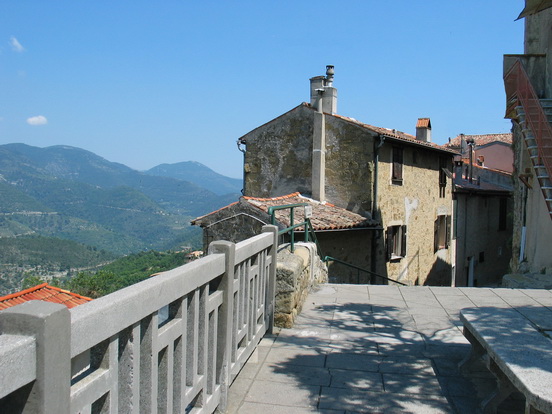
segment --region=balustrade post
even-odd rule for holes
[[[36,380],[31,383],[25,396],[23,390],[15,392],[20,394],[6,403],[11,406],[0,407],[0,412],[13,412],[47,414],[55,413],[60,414],[69,413],[70,405],[71,359],[70,349],[71,329],[70,311],[64,305],[40,301],[30,301],[0,312],[0,334],[34,336],[36,341]]]
[[[273,234],[273,241],[272,246],[268,254],[271,258],[271,262],[269,272],[268,284],[266,292],[266,300],[265,321],[267,328],[267,332],[271,334],[273,333],[274,323],[275,304],[276,282],[277,251],[278,247],[278,227],[271,225],[266,225],[262,227],[263,234],[267,232]]]
[[[221,386],[221,401],[219,405],[219,412],[225,412],[227,404],[228,391],[231,379],[230,373],[232,361],[231,362],[232,346],[232,332],[234,328],[233,324],[234,294],[235,254],[235,244],[227,241],[216,241],[209,244],[208,254],[225,254],[225,271],[217,290],[222,290],[223,294],[223,299],[218,319],[217,340],[216,377]]]

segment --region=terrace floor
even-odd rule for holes
[[[258,348],[231,386],[227,413],[297,414],[311,413],[476,413],[481,400],[494,388],[495,380],[482,363],[472,369],[468,376],[462,376],[457,367],[459,361],[469,352],[470,346],[462,334],[459,312],[462,308],[481,306],[511,307],[526,306],[552,306],[552,293],[546,290],[428,287],[403,287],[368,285],[348,285],[326,284],[310,294],[293,328],[280,330],[262,340]],[[523,400],[515,396],[504,404],[499,412],[510,413],[523,412]]]

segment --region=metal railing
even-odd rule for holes
[[[308,203],[297,203],[293,204],[278,206],[272,206],[268,208],[268,213],[271,217],[271,225],[277,225],[277,221],[275,212],[281,210],[290,210],[290,225],[286,228],[278,231],[279,235],[288,234],[290,235],[290,244],[291,252],[294,252],[295,248],[295,229],[302,227],[305,229],[304,234],[304,241],[309,243],[309,234],[307,226],[310,224],[310,220],[305,216],[305,220],[299,223],[295,224],[294,221],[295,216],[294,212],[295,208],[308,206]]]
[[[507,102],[518,100],[525,112],[525,119],[535,137],[539,158],[545,167],[549,177],[552,177],[552,129],[546,115],[543,110],[541,103],[519,58],[507,72],[504,77]]]
[[[0,412],[67,413],[101,412],[110,413],[209,413],[225,408],[228,388],[267,330],[271,331],[273,324],[277,239],[277,228],[265,225],[261,234],[236,244],[224,241],[211,243],[208,256],[70,310],[63,305],[37,301],[32,301],[0,312]],[[168,308],[168,319],[160,318],[160,310]]]
[[[279,235],[286,234],[290,234],[290,247],[292,252],[294,252],[295,234],[295,229],[302,227],[304,228],[304,241],[307,242],[312,241],[316,244],[318,255],[324,263],[331,261],[336,262],[354,269],[358,271],[358,283],[360,280],[360,272],[364,272],[380,278],[400,285],[407,286],[406,284],[371,271],[342,260],[329,256],[324,256],[309,217],[305,213],[305,221],[295,224],[294,223],[294,209],[300,207],[308,206],[307,202],[287,205],[269,207],[268,213],[271,217],[271,224],[276,225],[277,223],[275,212],[279,210],[290,209],[290,226],[277,232]]]

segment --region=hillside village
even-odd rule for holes
[[[525,18],[524,55],[504,55],[505,116],[512,120],[512,133],[460,134],[443,145],[435,144],[431,124],[439,121],[422,114],[412,122],[414,134],[368,124],[338,113],[337,68],[328,64],[325,75],[310,77],[310,98],[236,139],[238,150],[243,153],[243,195],[190,220],[203,231],[203,257],[196,251],[192,262],[148,277],[143,281],[95,300],[43,284],[0,299],[0,410],[43,412],[279,412],[552,413],[552,355],[550,348],[552,309],[552,57],[552,1],[528,1],[519,18]],[[166,165],[156,173],[168,174]]]

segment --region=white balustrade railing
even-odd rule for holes
[[[236,244],[224,241],[211,243],[208,256],[70,310],[63,305],[33,301],[0,312],[0,412],[78,413],[212,413],[215,409],[224,410],[228,388],[265,333],[273,328],[277,231],[275,226],[264,226],[262,234]],[[168,310],[168,317],[161,317],[160,310]]]

